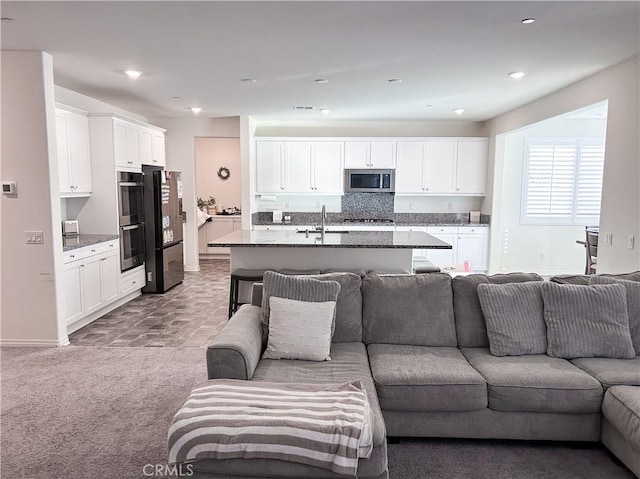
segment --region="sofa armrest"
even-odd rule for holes
[[[261,307],[262,302],[263,284],[264,283],[255,283],[252,285],[251,294],[251,304],[255,306]]]
[[[207,348],[207,370],[209,379],[251,379],[262,352],[262,325],[260,321],[260,308],[250,305],[243,305],[232,317],[220,333]]]

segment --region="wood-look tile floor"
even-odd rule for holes
[[[229,272],[229,260],[200,260],[200,272],[186,272],[184,281],[164,294],[144,294],[70,335],[71,345],[125,347],[206,347],[227,322],[228,314]]]

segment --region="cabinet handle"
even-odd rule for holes
[[[456,188],[456,191],[459,191],[459,188]]]

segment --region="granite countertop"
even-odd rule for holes
[[[294,231],[284,231],[238,230],[208,243],[208,247],[307,247],[330,248],[384,248],[425,249],[452,249],[451,245],[424,232],[356,231],[345,233],[326,233],[323,239],[320,233],[309,233],[308,235]]]
[[[119,237],[117,234],[79,234],[81,235],[67,236],[63,236],[63,251],[67,251],[92,245],[113,240]]]
[[[489,223],[444,223],[440,222],[434,223],[417,222],[399,221],[393,222],[382,222],[378,223],[372,222],[327,222],[325,223],[327,227],[334,227],[338,226],[342,229],[348,230],[349,226],[369,226],[373,227],[380,226],[424,226],[429,227],[433,226],[446,227],[489,227]],[[258,222],[253,225],[266,226],[278,226],[282,225],[287,226],[306,226],[313,225],[313,222],[264,222]]]

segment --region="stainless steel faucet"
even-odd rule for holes
[[[327,218],[326,209],[326,207],[323,203],[322,207],[321,218],[321,234],[324,235],[325,231],[325,222]]]

